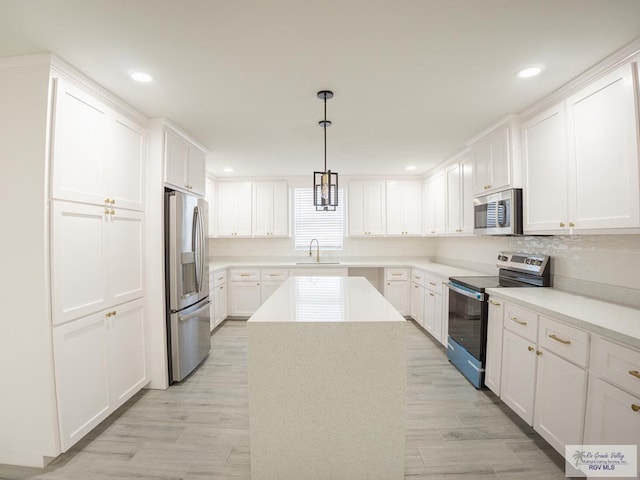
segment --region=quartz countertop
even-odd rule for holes
[[[356,322],[404,322],[405,320],[389,302],[363,277],[303,277],[289,277],[250,318],[248,322],[275,322],[279,323],[302,322],[339,322],[343,323]]]
[[[489,274],[432,262],[428,258],[412,257],[359,257],[343,258],[321,257],[321,263],[309,262],[309,256],[299,257],[256,257],[236,258],[232,257],[226,258],[210,258],[209,268],[211,272],[218,270],[230,268],[348,268],[366,267],[377,268],[417,268],[445,278],[453,276],[466,276],[489,275]]]
[[[629,346],[640,349],[640,310],[557,290],[553,288],[492,288],[487,290],[487,294],[498,296],[505,300],[522,306],[531,308],[542,314],[565,322],[593,333],[602,335]]]

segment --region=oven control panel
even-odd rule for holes
[[[533,273],[541,275],[548,266],[550,257],[546,255],[508,252],[500,252],[497,257],[497,266],[500,268],[504,268],[512,270],[516,270]]]

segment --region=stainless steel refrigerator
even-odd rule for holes
[[[165,194],[165,275],[169,377],[169,383],[183,380],[205,359],[210,349],[210,319],[209,274],[207,256],[208,206],[206,200],[192,195],[166,189]]]

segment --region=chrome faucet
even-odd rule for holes
[[[319,244],[318,240],[314,238],[310,241],[309,250],[309,256],[312,256],[312,245],[315,240],[317,248],[316,251],[316,262],[319,263],[320,261],[320,255]]]

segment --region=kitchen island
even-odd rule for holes
[[[248,363],[251,468],[253,480],[303,478],[307,480],[344,479],[390,480],[404,479],[406,361],[406,321],[364,277],[297,277],[287,279],[248,321],[249,337],[249,358]]]

